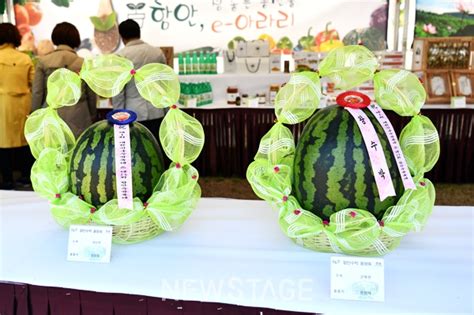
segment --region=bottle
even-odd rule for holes
[[[212,74],[216,74],[217,72],[217,63],[216,54],[212,53],[210,59],[211,57],[210,64],[210,72],[208,73]]]
[[[204,52],[201,51],[200,53],[199,62],[199,68],[198,73],[201,74],[206,74],[206,65],[205,56]]]
[[[242,94],[241,101],[242,106],[249,106],[249,95],[247,94]]]
[[[264,93],[261,93],[257,95],[258,97],[258,104],[261,105],[265,105],[266,103],[266,93],[262,92]]]
[[[213,93],[212,86],[210,82],[207,82],[207,86],[208,98],[208,104],[212,104],[213,102]]]
[[[196,99],[197,97],[196,104],[197,106],[201,106],[204,105],[204,96],[205,96],[203,92],[203,84],[202,82],[198,82],[196,85]]]
[[[227,89],[227,104],[230,105],[236,105],[236,99],[239,95],[238,90],[238,88],[233,86],[229,86]]]
[[[189,52],[186,52],[185,63],[185,74],[188,75],[192,73],[191,62],[191,58]]]
[[[187,106],[187,101],[189,93],[189,84],[185,82],[183,82],[182,85],[180,97],[181,100],[180,103],[181,104],[185,106]]]
[[[211,72],[211,68],[210,64],[211,60],[211,55],[207,52],[205,56],[205,64],[204,69],[203,69],[205,74],[210,74]]]
[[[185,74],[185,68],[184,59],[182,53],[180,53],[178,54],[179,70],[179,74],[181,75]]]
[[[192,68],[192,74],[198,74],[199,72],[199,65],[198,61],[197,52],[193,52],[192,57],[192,62],[191,60]]]
[[[275,99],[277,94],[279,90],[279,85],[277,84],[272,84],[271,86],[270,84],[269,97],[270,105],[274,106],[275,104]]]

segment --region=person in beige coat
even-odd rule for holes
[[[56,25],[52,33],[52,41],[57,47],[54,51],[38,58],[33,85],[33,90],[32,107],[33,111],[47,106],[45,102],[47,94],[47,79],[54,71],[60,68],[66,68],[74,72],[79,73],[84,59],[78,57],[74,49],[79,47],[81,42],[79,32],[75,26],[67,22],[63,22]],[[59,116],[66,122],[72,131],[76,138],[88,127],[95,121],[97,113],[96,104],[97,100],[96,96],[88,86],[84,82],[82,85],[82,95],[77,105],[64,107],[58,109]]]
[[[2,176],[2,182],[0,182],[0,189],[11,189],[15,188],[13,177],[14,160],[20,166],[21,176],[21,181],[25,183],[29,182],[29,170],[32,165],[27,162],[32,160],[26,140],[24,136],[24,125],[31,108],[31,86],[34,74],[34,67],[32,61],[29,56],[15,49],[21,44],[21,37],[16,27],[9,23],[0,23],[0,72],[1,76],[0,81],[0,172]],[[21,184],[19,179],[15,185]]]

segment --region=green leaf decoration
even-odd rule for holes
[[[256,160],[260,159],[267,160],[271,165],[282,164],[292,167],[294,158],[295,146],[293,135],[290,129],[289,129],[279,122],[278,122],[267,132],[261,140],[259,146],[258,151],[254,159]]]
[[[319,67],[319,72],[322,77],[327,77],[334,83],[336,88],[347,90],[355,87],[368,80],[372,79],[378,66],[377,60],[374,54],[369,50],[363,46],[359,45],[350,45],[331,50],[320,64]]]
[[[262,199],[269,202],[278,203],[284,202],[291,192],[291,181],[292,167],[283,164],[277,165],[272,165],[266,160],[259,159],[250,164],[247,170],[246,177],[256,195]]]
[[[99,31],[104,32],[108,31],[114,27],[116,23],[116,14],[117,13],[113,12],[112,13],[104,17],[99,17],[93,16],[89,18],[94,26],[95,30]]]
[[[65,155],[56,149],[46,148],[41,151],[40,155],[33,165],[31,171],[31,180],[33,188],[39,195],[51,201],[55,199],[58,194],[63,194],[67,192],[69,188],[68,169],[68,161]]]
[[[110,98],[120,93],[133,76],[133,63],[127,59],[116,55],[101,55],[94,58],[85,59],[80,73],[81,77],[96,94],[105,98]]]
[[[72,106],[76,104],[79,100],[81,96],[81,80],[79,75],[65,68],[60,69],[56,70],[49,76],[47,83],[47,89],[48,93],[47,96],[46,101],[49,106],[53,108],[59,108],[65,106]]]
[[[69,156],[73,149],[75,144],[75,139],[73,133],[65,122],[58,115],[56,110],[49,107],[34,111],[28,118],[26,121],[24,131],[25,137],[28,143],[33,156],[38,159],[41,153],[41,152],[47,148],[55,149],[65,156]]]
[[[400,146],[405,156],[407,163],[412,175],[416,179],[422,177],[424,174],[432,169],[438,160],[440,155],[440,145],[439,136],[435,126],[433,124],[428,117],[421,115],[416,115],[411,120],[403,129],[400,135]]]
[[[402,116],[413,116],[418,114],[426,99],[426,94],[425,89],[416,75],[406,70],[383,70],[375,74],[374,79],[375,98],[378,104],[384,109],[392,110]]]
[[[300,72],[292,74],[288,83],[277,93],[275,101],[275,112],[279,122],[290,124],[296,124],[305,120],[310,117],[319,106],[321,94],[321,86],[318,74],[314,72]]]
[[[196,160],[203,148],[205,139],[203,127],[197,119],[182,111],[177,108],[168,111],[161,124],[159,132],[159,136],[163,149],[166,154],[173,162],[178,163],[182,166],[189,164]]]
[[[151,63],[142,67],[136,72],[135,79],[136,86],[141,96],[148,101],[154,106],[158,108],[165,108],[177,103],[180,95],[180,85],[178,77],[172,68],[166,65],[157,63]]]
[[[51,212],[53,217],[57,223],[67,229],[71,225],[78,224],[80,225],[89,223],[91,214],[95,209],[94,207],[81,199],[77,196],[69,192],[66,192],[51,202]]]

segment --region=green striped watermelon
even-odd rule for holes
[[[295,195],[303,208],[312,212],[323,219],[328,220],[331,214],[346,208],[355,208],[367,210],[380,219],[388,207],[395,204],[403,192],[403,186],[394,157],[387,138],[382,128],[376,119],[368,109],[364,109],[365,114],[369,117],[377,132],[383,148],[397,196],[380,201],[368,154],[358,125],[350,113],[340,106],[329,106],[316,112],[305,126],[296,148],[293,171],[293,187]]]
[[[72,192],[77,195],[82,195],[85,201],[95,206],[99,206],[116,197],[116,187],[114,149],[114,127],[106,119],[96,123],[89,127],[79,138],[73,151],[70,163],[70,177]],[[140,123],[135,122],[130,125],[130,132],[132,167],[133,195],[143,201],[147,200],[151,195],[155,186],[164,170],[164,164],[162,152],[155,138],[149,130]]]

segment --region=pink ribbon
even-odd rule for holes
[[[396,196],[395,191],[382,147],[374,127],[367,115],[360,109],[345,107],[345,108],[353,117],[358,125],[364,140],[370,160],[372,169],[379,194],[380,200],[382,201],[390,196]]]
[[[114,127],[115,167],[116,173],[116,188],[118,203],[118,207],[120,208],[133,210],[133,197],[132,174],[131,152],[130,145],[130,136],[129,125],[119,125],[115,124]]]
[[[392,125],[384,112],[381,107],[375,104],[371,104],[368,108],[376,118],[382,127],[388,139],[393,153],[396,160],[400,175],[405,189],[417,189],[411,176],[405,159],[395,132]]]

